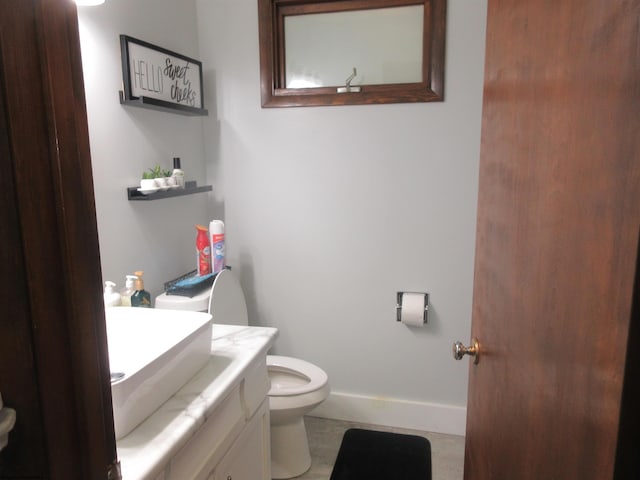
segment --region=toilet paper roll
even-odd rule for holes
[[[420,327],[424,326],[425,301],[426,297],[424,293],[404,293],[402,296],[400,318],[401,322],[407,325]]]

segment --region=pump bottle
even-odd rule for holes
[[[126,275],[126,280],[125,287],[120,291],[121,299],[121,305],[131,307],[131,297],[135,292],[135,281],[137,277],[134,275]]]
[[[131,307],[138,307],[151,308],[151,297],[149,292],[144,289],[144,285],[142,277],[143,275],[143,271],[136,271],[135,274],[136,278],[135,283],[135,291],[131,298]]]
[[[110,281],[106,281],[105,284],[104,295],[103,293],[105,307],[118,306],[121,304],[121,295],[113,289],[116,285],[115,283]]]

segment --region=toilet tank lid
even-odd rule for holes
[[[211,290],[207,289],[193,297],[189,297],[177,295],[168,295],[164,293],[156,297],[155,304],[155,308],[194,311],[201,311],[206,312],[208,308]]]

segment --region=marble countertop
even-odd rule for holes
[[[176,454],[200,427],[208,416],[241,381],[248,368],[255,359],[266,354],[273,344],[278,333],[276,328],[221,325],[213,324],[212,352],[210,362],[170,399],[128,435],[117,441],[117,451],[120,462],[123,480],[155,479],[167,461]]]

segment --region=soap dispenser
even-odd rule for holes
[[[151,308],[151,298],[150,293],[144,290],[144,285],[142,277],[143,275],[143,271],[136,271],[135,274],[136,278],[135,283],[135,291],[131,298],[131,307],[138,307]]]
[[[124,306],[131,307],[131,298],[135,291],[135,280],[138,278],[134,275],[126,275],[126,280],[125,287],[120,291],[121,299],[121,305]]]
[[[104,295],[103,293],[105,307],[118,306],[121,304],[121,295],[113,289],[116,285],[115,283],[110,281],[106,281],[105,284]]]

